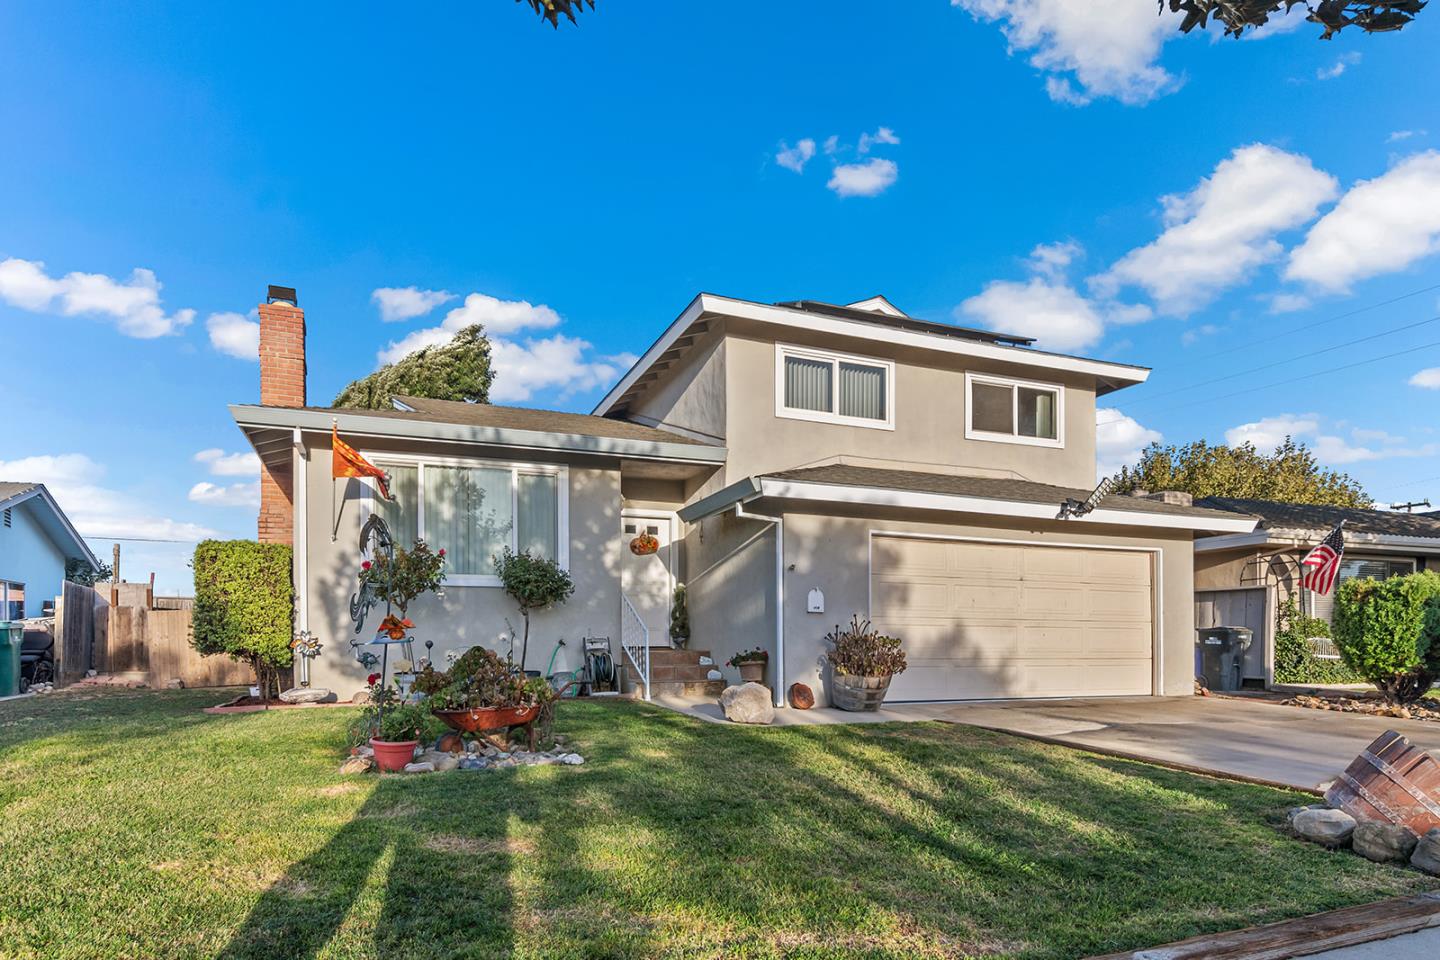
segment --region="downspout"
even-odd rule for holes
[[[776,630],[776,659],[774,701],[776,707],[785,707],[785,640],[784,618],[785,614],[784,563],[784,522],[783,517],[758,514],[747,511],[742,501],[735,505],[735,516],[740,519],[756,520],[772,524],[775,531],[776,543],[775,552]]]
[[[308,459],[301,430],[295,427],[292,434],[292,445],[297,464],[293,474],[294,516],[292,530],[297,607],[297,626],[299,632],[308,632],[308,482],[307,471]],[[310,678],[310,657],[300,656],[300,683],[308,688]]]

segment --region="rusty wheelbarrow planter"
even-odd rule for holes
[[[1357,756],[1326,792],[1325,799],[1331,806],[1344,811],[1359,820],[1381,821],[1406,826],[1418,836],[1424,836],[1429,830],[1440,826],[1440,761],[1425,751],[1414,746],[1402,735],[1394,731],[1386,731]]]
[[[535,704],[527,707],[501,708],[469,708],[453,710],[431,710],[432,714],[452,729],[461,733],[477,733],[521,726],[526,728],[531,751],[535,749],[535,734],[534,723],[541,711],[541,704]]]

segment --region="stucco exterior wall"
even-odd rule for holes
[[[333,689],[343,699],[363,688],[367,670],[355,660],[348,641],[355,636],[348,609],[358,563],[357,541],[365,513],[365,484],[358,480],[334,481],[330,475],[330,449],[327,437],[307,438],[308,461],[305,474],[304,569],[296,572],[304,578],[303,601],[310,631],[318,635],[325,648],[311,666],[311,684]],[[619,615],[620,479],[618,463],[601,467],[569,464],[569,568],[577,586],[573,598],[562,606],[533,614],[527,667],[544,671],[560,638],[567,642],[554,662],[554,670],[573,670],[581,666],[581,636],[609,636],[617,659],[621,656]],[[518,636],[524,626],[515,605],[500,587],[446,586],[443,598],[431,595],[417,599],[408,612],[415,625],[416,657],[424,656],[423,641],[434,639],[433,655],[439,664],[448,650],[460,651],[478,644],[502,651],[509,650],[509,621]],[[427,455],[477,457],[475,451],[435,444],[393,450]],[[332,542],[331,486],[335,487],[339,530]],[[364,635],[368,641],[383,612],[372,611]]]
[[[645,422],[653,422],[661,428],[676,428],[697,433],[716,440],[722,440],[726,437],[727,417],[726,369],[727,363],[725,338],[714,329],[701,335],[701,339],[688,350],[681,365],[644,396],[630,413]]]
[[[1041,522],[1020,526],[977,519],[959,523],[924,521],[898,512],[869,518],[786,513],[785,568],[785,685],[801,681],[816,690],[817,700],[828,702],[829,694],[821,657],[825,649],[823,638],[836,624],[847,623],[852,613],[869,614],[869,536],[871,531],[900,532],[1032,542],[1054,546],[1062,544],[1119,546],[1159,550],[1160,644],[1159,695],[1186,696],[1193,694],[1194,609],[1193,598],[1193,546],[1188,532]],[[825,595],[825,613],[807,614],[807,594],[818,587]]]
[[[36,508],[37,498],[31,498],[11,508],[12,523],[8,529],[0,525],[0,580],[23,584],[25,588],[25,616],[40,616],[44,600],[52,600],[60,594],[64,582],[65,556],[38,523],[33,512]]]
[[[729,682],[739,682],[739,671],[724,663],[739,650],[761,647],[772,653],[771,683],[775,650],[775,533],[765,522],[735,518],[730,512],[690,525],[685,541],[688,604],[692,631],[689,647],[708,650]]]

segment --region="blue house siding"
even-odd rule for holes
[[[44,602],[60,595],[64,578],[66,555],[38,523],[35,514],[36,509],[47,509],[39,498],[32,498],[10,508],[12,524],[7,528],[0,524],[0,580],[23,584],[25,589],[25,616],[39,616]],[[0,610],[0,618],[4,618],[9,611]]]

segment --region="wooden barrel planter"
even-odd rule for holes
[[[883,702],[893,676],[873,677],[860,677],[836,673],[831,677],[831,698],[834,706],[840,709],[854,712],[877,711]]]
[[[1402,735],[1394,731],[1387,731],[1368,746],[1346,769],[1326,792],[1325,799],[1331,806],[1345,811],[1359,820],[1376,820],[1405,826],[1422,837],[1432,828],[1440,827],[1440,762],[1424,750],[1416,748]]]

